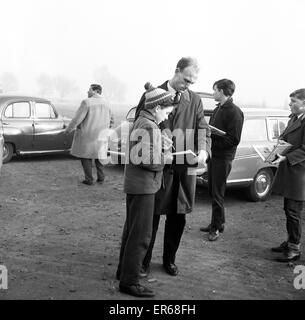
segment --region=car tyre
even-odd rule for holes
[[[6,163],[10,161],[13,155],[14,149],[12,144],[10,143],[4,143],[3,158],[3,163]]]
[[[247,195],[250,201],[256,202],[259,201],[263,201],[267,200],[271,193],[271,187],[273,182],[274,176],[272,169],[268,168],[264,168],[259,171],[254,178],[253,182],[252,183],[247,189]]]

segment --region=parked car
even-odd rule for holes
[[[1,119],[0,122],[0,171],[3,163],[3,158],[4,144],[3,131],[1,123]]]
[[[64,134],[65,129],[71,120],[60,115],[54,106],[49,100],[41,98],[29,96],[0,95],[0,116],[4,139],[4,143],[3,162],[9,162],[14,154],[18,155],[52,153],[65,152],[70,151],[74,132],[68,135]]]
[[[290,112],[288,110],[260,108],[242,108],[245,117],[241,140],[237,150],[235,158],[232,164],[232,169],[227,181],[227,187],[237,187],[245,190],[249,200],[254,201],[263,201],[267,199],[271,191],[271,186],[277,167],[269,163],[265,163],[254,149],[253,145],[265,146],[269,148],[275,145],[280,135],[286,127],[289,117]],[[135,116],[136,106],[127,112],[126,120],[119,126],[115,129],[114,138],[110,144],[111,150],[116,151],[111,154],[113,163],[124,162],[125,152],[125,147],[129,130]],[[206,120],[208,122],[216,103],[212,99],[213,95],[206,93],[199,93],[203,102]],[[198,185],[207,185],[207,173],[202,167],[196,170]]]

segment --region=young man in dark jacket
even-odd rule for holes
[[[301,254],[300,247],[302,228],[302,222],[301,215],[304,207],[305,199],[305,89],[298,89],[290,94],[290,100],[291,116],[286,128],[280,138],[292,145],[284,155],[278,155],[278,158],[272,164],[279,164],[273,186],[273,192],[284,196],[284,209],[286,217],[286,225],[288,237],[279,247],[275,247],[270,250],[283,254],[275,260],[282,262],[288,262],[300,259]]]
[[[214,241],[218,239],[219,233],[224,231],[225,215],[224,204],[224,200],[227,178],[230,173],[232,166],[232,161],[235,155],[237,147],[240,141],[244,119],[244,115],[240,108],[233,103],[232,96],[235,90],[235,84],[230,79],[222,79],[214,83],[213,88],[215,101],[219,102],[212,115],[209,122],[212,132],[212,155],[211,160],[208,165],[208,174],[209,192],[212,198],[212,218],[209,226],[201,228],[200,231],[209,232],[209,240]],[[215,129],[219,129],[225,132],[225,134],[220,133]]]

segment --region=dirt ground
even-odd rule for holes
[[[0,180],[0,217],[1,221],[0,244],[0,263],[8,268],[8,290],[0,290],[0,299],[136,299],[118,292],[118,282],[115,278],[121,236],[125,215],[125,196],[122,190],[123,167],[110,165],[105,168],[106,181],[103,185],[85,186],[80,183],[83,177],[80,162],[67,155],[16,158],[8,164],[3,165]],[[210,217],[210,203],[206,189],[198,186],[194,213],[187,216],[187,223],[176,260],[181,273],[176,277],[171,277],[162,270],[161,265],[164,218],[162,218],[154,252],[151,274],[143,282],[155,290],[157,300],[186,299],[212,300],[219,299],[305,299],[305,289],[295,290],[293,284],[294,277],[293,266],[276,262],[272,259],[277,255],[270,252],[269,248],[285,240],[285,220],[282,208],[282,198],[274,196],[267,202],[259,203],[247,202],[242,192],[235,190],[228,190],[226,201],[226,229],[217,242],[207,242],[207,235],[199,231],[200,226],[208,224]],[[304,257],[297,264],[305,264]]]

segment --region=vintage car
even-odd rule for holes
[[[3,162],[5,163],[11,160],[13,154],[20,155],[32,154],[55,153],[70,151],[74,132],[68,135],[64,134],[65,129],[70,121],[70,119],[64,117],[59,114],[54,106],[49,100],[37,97],[27,96],[0,95],[0,117],[4,140]]]
[[[3,163],[3,158],[4,144],[3,131],[1,121],[0,119],[0,171]]]
[[[264,161],[255,150],[253,146],[264,146],[270,149],[277,143],[279,135],[282,133],[288,122],[290,113],[288,110],[260,108],[242,108],[245,118],[242,134],[241,141],[237,149],[236,155],[232,165],[232,169],[227,181],[227,187],[234,187],[241,188],[245,190],[249,200],[254,201],[263,201],[267,199],[271,191],[271,186],[277,167]],[[125,147],[128,135],[129,129],[134,119],[136,107],[127,112],[126,121],[122,122],[115,130],[110,145],[110,154],[113,163],[123,163],[125,155]],[[216,103],[212,100],[212,95],[207,93],[199,93],[203,102],[206,120],[208,122]],[[202,167],[196,170],[198,185],[207,185],[207,172]]]

